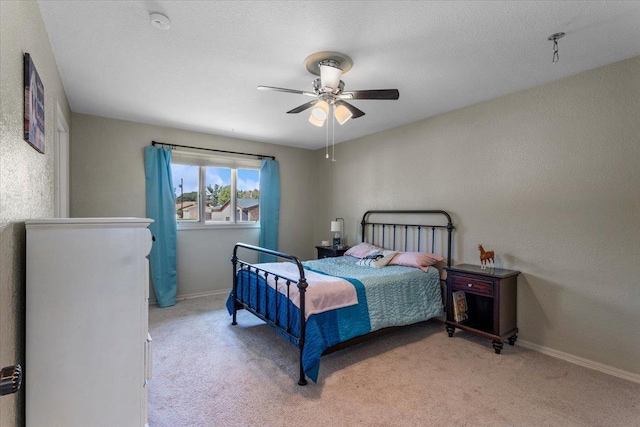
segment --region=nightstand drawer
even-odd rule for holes
[[[493,296],[493,283],[490,281],[485,281],[474,278],[453,275],[451,278],[452,285],[452,289],[464,291],[482,295]]]

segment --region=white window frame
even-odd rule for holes
[[[250,228],[260,228],[259,222],[237,222],[236,218],[237,200],[237,169],[247,169],[260,170],[261,162],[259,159],[249,159],[230,156],[217,155],[213,155],[183,151],[173,150],[171,163],[191,165],[199,167],[199,176],[198,207],[199,217],[198,221],[177,221],[177,230],[215,229],[220,228],[226,229],[239,228],[245,229]],[[230,184],[231,186],[231,221],[205,221],[205,212],[206,206],[204,202],[206,191],[206,167],[212,167],[227,168],[231,170]]]

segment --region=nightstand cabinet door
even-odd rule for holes
[[[517,282],[518,271],[497,268],[483,269],[479,266],[464,264],[447,268],[447,315],[446,328],[449,336],[453,336],[454,330],[458,328],[485,338],[491,339],[496,353],[500,353],[503,347],[503,339],[508,338],[509,344],[513,345],[517,339],[517,314],[516,310]],[[457,291],[464,291],[468,310],[468,318],[460,322],[454,321],[453,304],[453,293]]]

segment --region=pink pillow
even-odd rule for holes
[[[399,265],[419,268],[427,272],[428,267],[434,265],[438,262],[444,260],[444,258],[435,254],[423,252],[399,252],[391,261],[388,265]]]
[[[369,243],[364,242],[352,247],[345,252],[344,255],[350,256],[358,258],[363,258],[367,256],[372,250],[381,250],[382,248],[376,246]]]

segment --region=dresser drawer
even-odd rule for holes
[[[493,283],[490,281],[486,281],[475,278],[453,275],[451,278],[452,289],[464,291],[482,295],[493,296]]]

